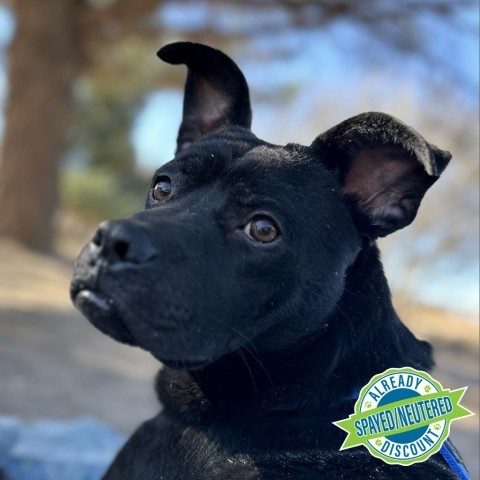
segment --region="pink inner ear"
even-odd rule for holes
[[[230,106],[228,98],[225,94],[213,86],[207,81],[203,79],[198,79],[196,86],[196,93],[198,101],[195,107],[184,112],[184,123],[191,124],[195,127],[195,137],[202,136],[218,128],[227,123],[227,111]]]
[[[358,199],[360,208],[367,213],[371,212],[380,215],[395,207],[409,191],[413,183],[415,184],[414,176],[421,175],[422,167],[414,157],[392,147],[375,147],[362,150],[353,160],[343,182],[342,195],[352,195]]]
[[[202,131],[203,134],[207,133],[219,127],[224,123],[228,123],[225,118],[227,110],[231,106],[228,98],[225,93],[220,91],[209,83],[209,82],[202,79],[198,81],[197,88],[198,94],[202,108],[202,112],[200,112],[204,125]]]

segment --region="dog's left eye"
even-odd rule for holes
[[[171,182],[170,178],[166,176],[161,176],[157,181],[153,189],[152,195],[155,200],[160,201],[166,199],[170,195],[171,191]]]
[[[269,243],[273,241],[280,235],[280,231],[278,227],[273,219],[267,216],[256,216],[245,226],[244,230],[247,235],[257,241],[263,243]]]

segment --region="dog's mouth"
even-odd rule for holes
[[[89,305],[101,311],[106,312],[111,310],[112,301],[101,294],[92,290],[87,289],[79,290],[74,299],[75,303],[79,305]]]
[[[91,323],[97,328],[104,333],[123,343],[136,345],[132,334],[123,321],[115,306],[115,301],[98,290],[87,288],[72,289],[72,299],[74,304]]]

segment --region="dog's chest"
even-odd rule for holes
[[[351,452],[339,452],[335,450],[299,449],[276,452],[262,452],[258,445],[248,439],[248,433],[218,426],[214,429],[199,427],[183,427],[160,414],[158,417],[142,425],[126,444],[110,468],[103,480],[297,480],[301,478],[307,480],[337,480],[344,477],[344,472],[349,472],[349,478],[368,478],[382,480],[399,480],[423,478],[445,480],[454,478],[451,470],[436,460],[432,460],[412,466],[407,470],[403,467],[388,465],[374,458],[365,451],[357,449]]]
[[[213,435],[208,430],[191,427],[183,428],[160,416],[146,423],[135,433],[122,450],[103,480],[237,480],[260,480],[260,475],[249,455],[232,450],[227,452],[222,446],[229,442],[222,442],[217,435]]]
[[[218,480],[230,480],[234,479],[243,480],[258,480],[261,478],[257,469],[249,454],[237,452],[233,449],[225,450],[224,446],[230,444],[235,443],[226,441],[217,435],[211,435],[210,432],[188,427],[182,431],[178,447],[182,457],[186,460],[184,465],[186,468],[179,478],[186,479],[191,477],[201,480],[205,479]]]

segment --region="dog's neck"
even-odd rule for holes
[[[328,328],[309,340],[308,344],[300,345],[294,352],[263,355],[257,355],[245,351],[240,354],[231,354],[199,371],[187,372],[165,368],[160,372],[157,383],[157,391],[166,411],[176,415],[187,416],[187,421],[195,421],[195,416],[221,419],[225,416],[236,418],[278,414],[315,416],[329,422],[339,418],[352,408],[355,393],[368,382],[372,376],[389,368],[408,366],[424,370],[430,369],[432,365],[431,352],[428,344],[418,341],[400,321],[392,305],[388,286],[382,268],[377,247],[369,244],[360,253],[355,262],[349,269],[343,296],[328,322]]]

